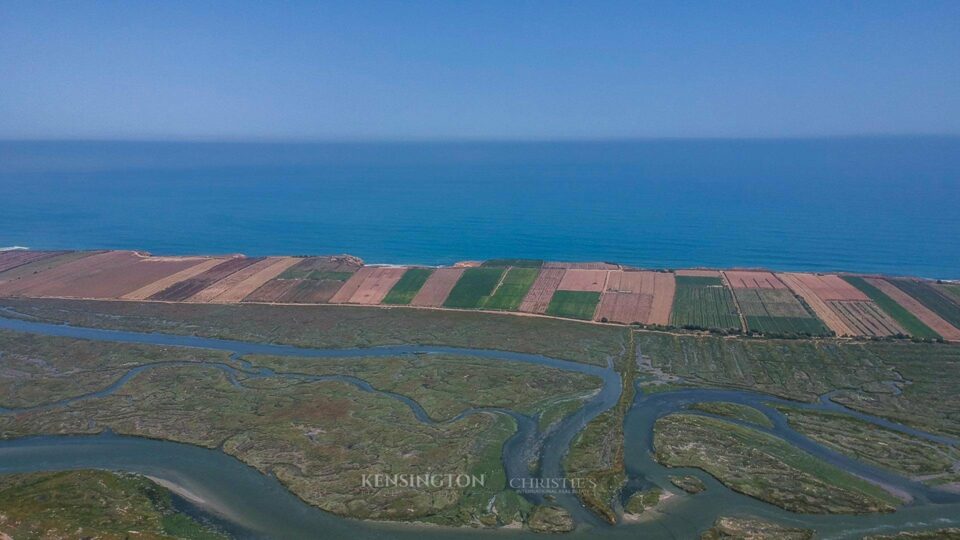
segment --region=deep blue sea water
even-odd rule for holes
[[[372,262],[437,264],[496,257],[532,257],[559,260],[607,260],[647,267],[758,266],[780,269],[846,270],[960,279],[960,137],[785,140],[675,140],[630,142],[299,144],[87,142],[0,142],[0,246],[20,245],[35,248],[137,248],[159,254],[244,253],[252,255],[352,253]]]

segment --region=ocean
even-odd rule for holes
[[[446,264],[461,260],[513,257],[574,261],[601,260],[652,268],[709,267],[763,267],[782,270],[839,270],[960,279],[960,137],[891,137],[776,140],[664,140],[577,142],[248,143],[164,142],[0,142],[0,247],[18,245],[38,249],[139,249],[158,254],[241,253],[250,255],[351,253],[371,263]]]

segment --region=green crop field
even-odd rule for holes
[[[549,315],[561,317],[589,320],[593,318],[600,296],[600,292],[576,291],[556,291],[550,303],[546,312]]]
[[[461,277],[451,291],[448,297],[444,303],[444,307],[472,309],[480,308],[486,299],[494,290],[505,270],[504,268],[494,267],[476,267],[466,269]]]
[[[481,266],[488,267],[509,267],[532,268],[539,268],[543,266],[544,261],[539,259],[506,258],[505,258],[501,259],[492,259],[484,262]]]
[[[494,294],[486,299],[482,306],[484,309],[512,311],[518,309],[523,299],[539,273],[538,268],[530,268],[514,267],[509,270]]]
[[[900,279],[888,280],[902,290],[919,301],[954,326],[960,328],[960,302],[928,283],[919,281]]]
[[[433,269],[421,268],[410,268],[404,274],[383,300],[383,304],[400,305],[405,305],[409,304],[419,291],[428,278],[433,273]]]
[[[769,335],[807,335],[811,336],[828,335],[830,332],[822,322],[811,314],[808,310],[789,290],[779,289],[736,289],[735,295],[740,308],[746,319],[749,330]]]
[[[676,276],[676,289],[671,324],[675,326],[686,327],[728,329],[740,329],[741,325],[738,313],[731,293],[723,284],[720,278],[704,277]]]
[[[844,276],[843,279],[861,291],[874,301],[879,307],[899,323],[909,335],[920,338],[929,339],[935,339],[941,337],[901,305],[881,291],[860,277]]]

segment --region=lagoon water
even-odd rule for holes
[[[157,254],[244,253],[249,255],[352,253],[372,262],[439,264],[496,257],[532,257],[559,260],[606,260],[647,267],[760,266],[778,269],[843,270],[960,279],[960,137],[785,140],[701,140],[528,143],[345,143],[309,144],[82,142],[0,142],[0,246],[20,245],[35,248],[121,248],[146,250]]]

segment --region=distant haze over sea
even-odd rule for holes
[[[525,257],[558,260],[602,260],[656,268],[760,266],[776,269],[843,270],[960,279],[960,137],[892,137],[778,140],[665,140],[586,142],[316,143],[0,142],[0,246],[91,249],[98,248],[141,249],[158,254],[243,253],[250,255],[351,253],[371,262],[443,264],[466,259]]]

